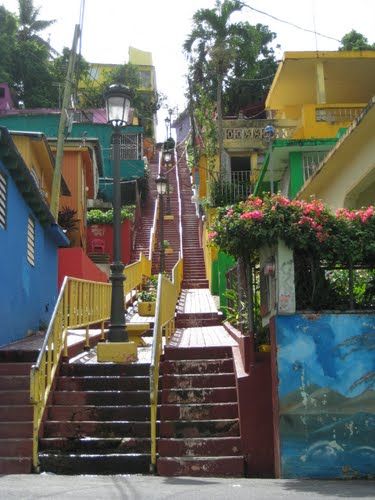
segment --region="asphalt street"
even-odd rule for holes
[[[0,477],[0,500],[52,499],[103,500],[130,499],[165,500],[169,499],[182,500],[208,499],[219,500],[284,499],[332,499],[355,498],[375,499],[375,481],[348,481],[255,479],[233,478],[228,479],[220,478],[162,477],[134,475],[100,476],[61,476],[50,474],[38,475],[9,475]]]

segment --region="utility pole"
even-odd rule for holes
[[[53,179],[52,186],[51,204],[50,209],[56,221],[58,217],[61,177],[64,142],[64,134],[67,118],[67,114],[66,112],[69,106],[72,90],[72,84],[76,58],[77,46],[80,35],[80,25],[76,24],[75,27],[71,53],[70,54],[68,68],[65,83],[62,106],[57,139],[57,146]]]

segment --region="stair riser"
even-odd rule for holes
[[[130,438],[118,437],[120,438],[91,439],[87,440],[78,438],[44,438],[40,440],[40,451],[56,454],[61,453],[103,454],[116,453],[124,454],[137,453],[144,453],[146,454],[150,452],[151,442],[149,438]]]
[[[162,420],[198,420],[221,419],[233,419],[238,417],[238,410],[237,403],[226,403],[222,405],[211,405],[207,404],[201,405],[187,405],[189,404],[181,405],[162,405],[160,412]]]
[[[213,403],[235,402],[237,397],[236,390],[235,388],[225,388],[223,389],[208,389],[174,390],[163,390],[162,397],[162,403],[173,404],[190,404]]]
[[[141,474],[149,472],[150,462],[149,456],[132,456],[122,455],[82,456],[84,457],[70,455],[66,456],[54,455],[40,455],[40,466],[41,470],[58,474],[72,475],[83,474],[101,475],[118,474]]]
[[[33,407],[30,405],[25,405],[23,406],[0,406],[0,421],[31,421],[33,417]]]
[[[91,392],[93,393],[81,392],[58,391],[54,393],[54,403],[60,405],[98,405],[102,406],[125,405],[145,405],[149,404],[149,392],[141,391],[143,392],[124,392],[120,393],[114,392]]]
[[[64,363],[61,368],[60,375],[65,376],[138,376],[149,376],[149,364],[120,364],[116,365],[108,364],[80,364],[82,363],[70,364]]]
[[[57,390],[82,391],[104,391],[109,388],[112,390],[116,390],[127,391],[131,390],[135,391],[140,390],[149,390],[149,378],[144,377],[139,379],[133,378],[120,378],[104,377],[96,378],[98,377],[89,378],[81,377],[77,378],[63,377],[59,377],[57,384]]]
[[[150,417],[150,408],[147,406],[143,406],[97,407],[82,407],[60,406],[51,406],[48,410],[48,419],[56,421],[98,421],[102,420],[106,421],[115,420],[119,421],[123,420],[142,421],[148,421]]]
[[[0,475],[17,474],[30,474],[32,471],[32,460],[29,458],[20,458],[0,458]]]
[[[195,319],[193,316],[191,319],[187,320],[180,320],[177,315],[176,323],[175,324],[176,328],[189,328],[200,327],[217,326],[221,325],[221,320],[219,319]]]
[[[0,440],[0,456],[7,457],[25,457],[23,458],[31,457],[32,453],[32,439],[8,439],[6,440]]]
[[[214,437],[239,436],[239,425],[238,420],[229,421],[217,420],[213,420],[209,421],[165,421],[160,423],[160,437],[168,438],[181,438]]]
[[[30,438],[32,435],[32,422],[0,422],[0,438],[14,439],[23,438]]]
[[[229,374],[209,375],[201,374],[196,376],[188,375],[175,376],[171,375],[164,375],[163,380],[163,389],[167,389],[174,388],[178,389],[201,388],[228,387],[235,387],[235,379],[234,374]]]
[[[218,347],[192,347],[180,349],[181,348],[167,347],[165,350],[165,360],[207,360],[231,358],[232,356],[232,351],[230,347],[222,346]]]
[[[18,376],[29,376],[32,364],[33,363],[8,363],[2,362],[4,363],[0,363],[0,376],[5,375],[9,376],[13,375]]]
[[[45,423],[44,430],[44,437],[61,437],[74,438],[86,436],[87,437],[119,437],[123,436],[138,437],[148,437],[150,433],[150,425],[146,422],[57,422],[49,421]]]
[[[9,390],[10,387],[14,390],[28,390],[30,386],[30,376],[6,376],[2,375],[4,376],[0,376],[0,390]]]
[[[12,391],[6,390],[8,391],[1,391],[0,393],[0,397],[1,405],[19,405],[23,406],[29,404],[30,402],[30,392],[25,390],[19,391]]]
[[[228,437],[224,438],[201,438],[180,440],[168,439],[159,439],[158,444],[158,449],[159,455],[164,457],[201,456],[235,456],[241,454],[241,439],[238,437]]]
[[[181,374],[210,373],[232,373],[234,368],[232,359],[225,359],[223,360],[194,360],[172,361],[164,361],[162,365],[162,369],[164,374],[170,373]]]
[[[230,457],[228,458],[223,458],[219,461],[213,462],[209,460],[189,461],[174,459],[159,458],[157,464],[158,474],[162,476],[178,476],[213,477],[243,477],[244,473],[244,459],[241,457]]]

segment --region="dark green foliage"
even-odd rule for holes
[[[353,29],[349,33],[345,34],[341,40],[341,45],[339,49],[341,51],[352,51],[371,50],[375,50],[375,44],[368,44],[368,40],[365,36]]]
[[[87,214],[87,222],[89,225],[96,224],[113,224],[113,209],[108,210],[94,209],[90,209]],[[121,221],[128,220],[128,219],[133,220],[134,216],[135,206],[123,206],[121,209]]]
[[[77,211],[67,206],[64,206],[58,213],[58,223],[64,230],[69,231],[76,230],[78,227],[79,221],[80,220],[76,218],[77,212]]]

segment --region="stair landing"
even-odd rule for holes
[[[231,337],[223,326],[219,325],[217,326],[195,327],[177,329],[170,342],[169,347],[187,348],[196,347],[210,347],[227,346],[229,347],[237,345],[236,341]]]

